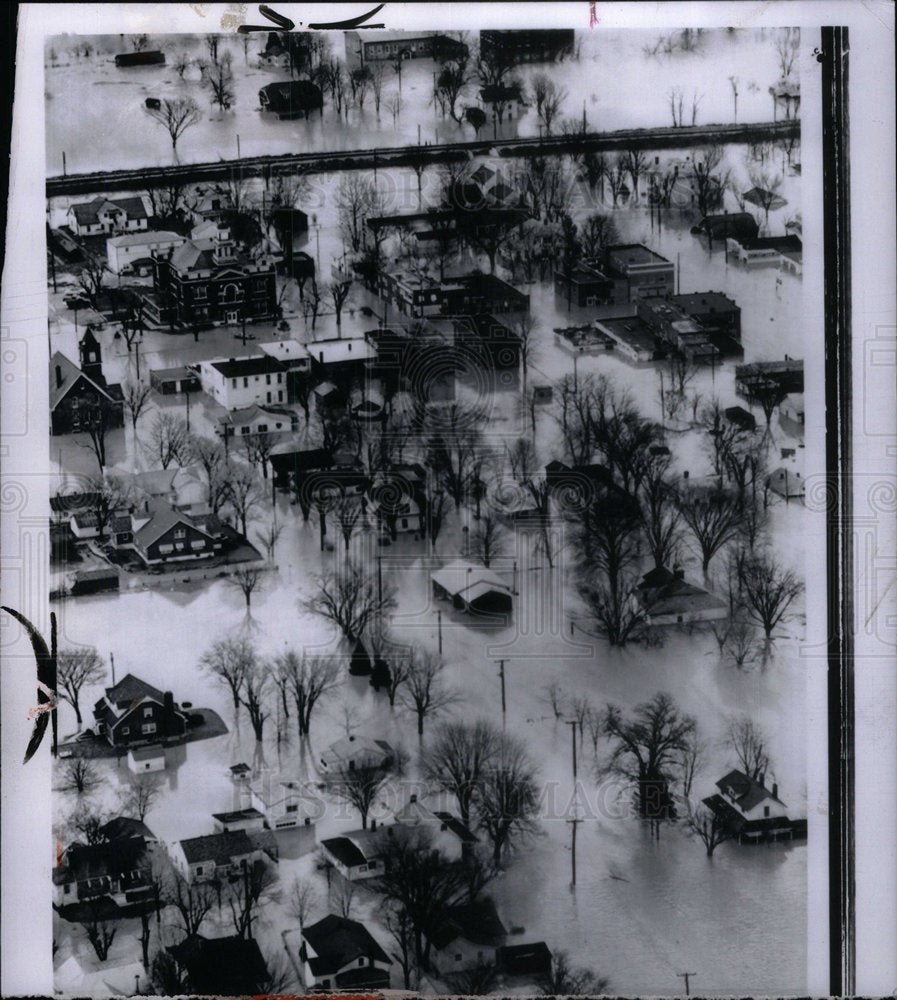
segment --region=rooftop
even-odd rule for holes
[[[205,362],[226,378],[234,378],[276,373],[284,371],[283,365],[275,359],[266,354],[261,356],[255,356],[238,359],[217,359]]]
[[[761,782],[750,777],[740,770],[735,769],[731,771],[715,783],[720,790],[730,795],[744,812],[748,812],[767,798],[784,805],[780,799],[767,789]]]
[[[608,256],[612,255],[631,265],[638,265],[662,263],[672,266],[671,262],[659,254],[642,244],[627,244],[613,245],[606,248],[606,252]]]
[[[308,960],[312,971],[316,976],[333,973],[360,958],[368,958],[387,964],[392,964],[389,958],[364,925],[356,921],[333,914],[329,915],[302,930],[303,938],[316,954]]]
[[[212,861],[217,865],[226,865],[231,863],[233,858],[253,854],[253,844],[244,830],[223,832],[181,840],[180,845],[188,864]]]

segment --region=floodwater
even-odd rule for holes
[[[171,65],[174,53],[185,51],[194,59],[206,56],[198,38],[156,40],[167,52],[168,66],[117,69],[111,55],[123,50],[119,37],[87,38],[98,51],[88,59],[71,52],[73,38],[48,41],[45,71],[47,176],[63,174],[62,152],[69,173],[169,164],[173,156],[165,128],[154,123],[144,111],[144,99],[192,96],[203,110],[203,121],[184,132],[177,148],[182,163],[234,159],[240,153],[247,156],[305,151],[354,149],[474,139],[473,129],[441,117],[432,103],[434,61],[412,59],[404,67],[400,84],[390,68],[386,69],[379,115],[369,93],[364,109],[352,108],[347,119],[337,115],[328,102],[324,112],[305,121],[280,121],[259,111],[258,90],[268,83],[288,78],[288,71],[257,68],[257,55],[265,41],[253,37],[247,61],[239,41],[223,39],[220,52],[232,51],[236,104],[226,113],[211,107],[195,66],[180,79]],[[655,45],[660,31],[598,29],[577,35],[580,57],[549,66],[524,66],[518,73],[525,82],[546,68],[565,95],[559,119],[583,120],[594,130],[671,125],[670,92],[678,88],[684,97],[684,124],[692,124],[692,102],[697,101],[695,124],[728,123],[736,119],[732,79],[738,91],[736,116],[739,122],[768,121],[774,116],[768,89],[780,75],[772,31],[705,31],[695,51],[647,56],[644,49]],[[532,107],[517,120],[491,129],[498,137],[537,136],[539,123]],[[469,84],[459,105],[477,103],[476,87]],[[343,38],[332,34],[333,52],[342,54]],[[390,101],[398,95],[402,104],[394,117]]]

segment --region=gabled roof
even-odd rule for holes
[[[303,938],[316,954],[308,962],[315,976],[331,974],[361,958],[373,959],[385,964],[392,964],[390,959],[363,924],[350,919],[331,914],[303,929]]]
[[[205,534],[210,538],[214,537],[216,518],[212,519],[207,517],[195,517],[174,509],[163,503],[150,504],[148,513],[150,519],[135,531],[135,541],[145,548],[157,541],[178,524],[184,524]]]
[[[191,240],[187,240],[182,244],[175,248],[169,259],[170,266],[180,272],[194,270],[213,270],[217,265],[211,250],[202,248]]]
[[[446,910],[445,917],[430,936],[431,943],[438,949],[442,949],[457,939],[462,938],[474,944],[493,946],[502,944],[506,936],[507,932],[498,915],[492,898],[484,898],[473,903],[452,907]]]
[[[750,777],[740,770],[734,769],[715,783],[721,792],[730,793],[738,805],[744,812],[748,812],[757,805],[768,799],[784,805],[782,801],[758,781]]]
[[[156,839],[154,834],[145,823],[138,819],[118,815],[99,828],[99,833],[109,841],[115,841],[119,839],[127,839],[137,836],[142,837],[149,842]]]
[[[158,242],[173,242],[183,241],[184,237],[172,231],[156,230],[145,230],[137,232],[127,233],[108,238],[107,244],[117,247],[146,245]]]
[[[447,812],[439,811],[434,814],[448,830],[464,842],[469,843],[474,843],[478,842],[478,838],[457,818]]]
[[[252,842],[245,830],[223,832],[181,840],[180,845],[187,862],[191,864],[212,861],[217,865],[229,865],[234,857],[252,854],[254,849]]]
[[[321,841],[321,846],[339,862],[349,868],[367,864],[368,856],[349,837],[337,837]]]
[[[260,811],[254,808],[241,809],[241,810],[212,814],[213,818],[225,824],[229,824],[246,820],[263,820],[264,816]]]
[[[484,567],[461,560],[455,560],[448,563],[440,569],[431,574],[431,579],[451,595],[461,595],[467,600],[474,599],[468,595],[475,590],[482,590],[482,585],[486,585],[486,590],[497,590],[510,594],[510,587],[497,573]]]
[[[385,741],[373,739],[361,736],[347,736],[339,739],[329,746],[324,753],[340,760],[345,760],[368,756],[377,761],[381,760],[393,754],[393,748]]]
[[[69,209],[74,215],[78,225],[88,225],[96,222],[100,211],[106,209],[114,211],[124,210],[128,216],[135,219],[148,218],[148,214],[142,199],[138,197],[123,198],[113,200],[98,196],[89,202],[74,204]]]
[[[128,673],[115,685],[105,689],[105,695],[111,704],[122,707],[128,707],[138,703],[145,698],[151,698],[160,704],[164,703],[164,695],[162,691],[129,673]]]
[[[77,383],[80,379],[84,379],[96,392],[111,402],[115,401],[109,391],[88,376],[73,362],[60,352],[55,352],[52,358],[50,376],[50,410],[54,411],[60,402]],[[57,381],[55,369],[59,367],[61,380]]]
[[[145,839],[141,836],[117,836],[114,840],[92,845],[85,845],[77,842],[70,845],[65,852],[62,865],[53,870],[53,879],[55,884],[108,877],[118,877],[145,867],[147,863]]]
[[[190,992],[197,995],[222,996],[257,995],[263,991],[268,971],[258,943],[253,939],[245,939],[235,936],[212,939],[207,939],[197,935],[167,949],[186,968],[190,984]]]
[[[164,758],[165,754],[164,748],[159,744],[152,744],[147,746],[137,747],[133,747],[129,749],[129,754],[135,762]]]

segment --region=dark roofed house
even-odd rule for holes
[[[362,923],[330,913],[321,920],[302,929],[302,944],[298,955],[303,965],[303,978],[306,989],[317,991],[351,990],[357,992],[388,989],[390,984],[389,968],[392,963],[387,954]]]
[[[130,534],[126,529],[124,517],[116,521],[116,548],[133,550],[146,566],[151,566],[196,560],[213,556],[221,552],[224,546],[224,532],[216,514],[192,514],[176,509],[164,500],[149,500],[126,516],[130,523]]]
[[[725,409],[724,414],[725,418],[731,423],[737,426],[742,430],[752,432],[756,429],[756,420],[752,413],[740,406],[733,406]]]
[[[246,870],[256,863],[262,861],[262,851],[245,829],[237,829],[181,840],[172,847],[172,855],[190,881],[208,881],[224,878]]]
[[[346,880],[353,882],[378,876],[382,868],[381,858],[382,850],[381,843],[382,831],[374,827],[370,829],[350,832],[343,836],[322,840],[320,845],[326,858]]]
[[[496,951],[496,963],[499,969],[504,975],[519,977],[537,977],[550,976],[552,969],[552,953],[545,942],[540,941],[527,944],[511,945],[499,947]]]
[[[520,84],[489,84],[479,90],[479,94],[482,104],[491,106],[492,112],[500,122],[505,118],[512,120],[518,117],[527,108]]]
[[[778,785],[773,782],[771,791],[765,785],[765,774],[754,778],[735,768],[715,783],[719,793],[704,799],[704,804],[709,808],[736,834],[742,843],[755,843],[770,839],[791,838],[800,822],[788,820],[786,804],[778,798]]]
[[[59,352],[55,352],[51,360],[50,379],[50,416],[51,434],[58,435],[83,432],[99,421],[108,429],[124,426],[124,400],[120,385],[107,383],[97,373],[95,368],[91,368],[93,376],[80,369],[69,359]]]
[[[186,730],[186,718],[173,700],[171,692],[163,692],[129,673],[115,685],[106,689],[103,697],[96,702],[93,710],[95,734],[105,736],[113,746],[131,747],[138,745],[164,743],[182,737]]]
[[[713,239],[744,238],[753,238],[757,236],[759,231],[758,224],[754,216],[747,212],[725,213],[706,215],[695,229]]]
[[[747,266],[762,265],[782,266],[783,256],[787,254],[792,266],[799,265],[802,258],[802,240],[796,235],[790,234],[785,236],[728,238],[729,253],[734,255],[736,260]]]
[[[255,996],[268,993],[269,972],[258,944],[254,939],[244,939],[237,936],[209,939],[196,934],[167,949],[186,973],[189,992],[194,995],[221,996]]]
[[[289,120],[302,117],[307,119],[312,111],[323,111],[323,96],[320,88],[309,80],[272,82],[259,90],[259,99],[262,111],[275,113],[280,120]]]
[[[497,949],[504,945],[507,933],[491,898],[483,898],[474,902],[448,908],[442,919],[428,936],[432,949],[432,966],[440,976],[483,966],[493,966],[497,964]]]
[[[580,308],[608,303],[614,300],[615,282],[596,269],[584,263],[578,263],[569,268],[556,270],[554,276],[554,287],[557,300],[566,304],[568,310],[574,305]]]
[[[653,626],[717,620],[728,617],[729,609],[726,603],[708,591],[687,582],[681,569],[676,568],[672,571],[665,567],[656,567],[644,576],[638,587],[639,600],[646,623]]]

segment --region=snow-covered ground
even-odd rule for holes
[[[203,121],[185,132],[177,147],[182,163],[237,158],[237,135],[242,156],[302,151],[356,149],[475,138],[472,129],[441,117],[432,103],[434,61],[413,59],[403,65],[400,112],[395,119],[388,107],[391,97],[399,93],[397,77],[387,68],[379,116],[369,93],[364,109],[353,108],[347,117],[337,115],[328,102],[323,114],[306,121],[281,121],[259,112],[258,90],[268,83],[288,78],[288,71],[257,68],[257,53],[264,42],[253,38],[247,62],[238,39],[222,38],[221,51],[232,51],[236,102],[229,112],[212,109],[195,66],[181,80],[171,64],[174,53],[185,51],[195,60],[207,55],[199,37],[152,41],[167,50],[167,66],[118,69],[111,55],[126,50],[119,38],[83,36],[97,50],[89,59],[69,53],[75,39],[49,39],[45,70],[47,175],[62,175],[64,151],[68,173],[171,164],[172,152],[166,131],[147,117],[144,99],[193,96],[203,110]],[[780,75],[772,30],[705,31],[695,51],[648,56],[644,49],[655,45],[661,31],[599,29],[577,34],[580,56],[557,64],[520,67],[519,74],[524,81],[545,70],[567,94],[559,118],[586,119],[591,129],[604,130],[671,125],[670,90],[682,90],[686,124],[691,124],[692,100],[698,97],[697,124],[733,122],[735,114],[731,77],[736,80],[738,122],[768,121],[774,118],[769,88]],[[536,112],[531,108],[519,119],[499,127],[498,137],[538,135]],[[462,94],[461,106],[478,103],[477,86],[471,83]],[[332,34],[333,53],[343,54],[342,35]]]

